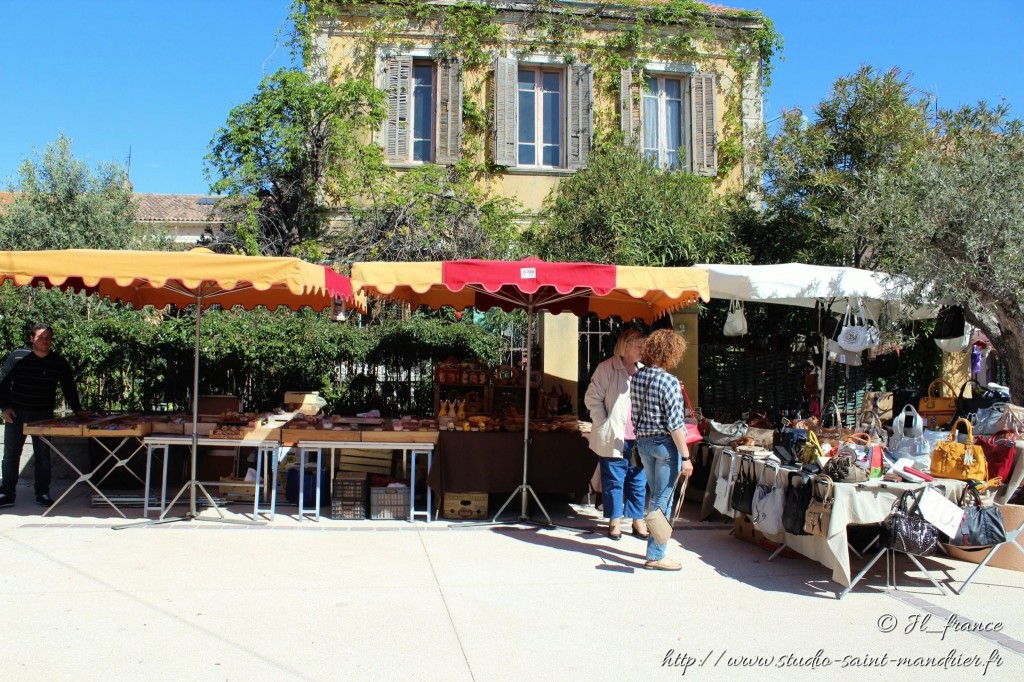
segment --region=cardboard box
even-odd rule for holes
[[[987,565],[999,568],[1018,571],[1024,571],[1024,551],[1019,547],[1010,546],[1012,542],[1007,542],[997,549]],[[979,565],[992,549],[987,547],[979,548],[964,548],[943,544],[943,547],[951,558]],[[1024,505],[1001,505],[1005,528],[1008,533],[1019,528],[1024,522]],[[1024,540],[1018,539],[1023,545]]]
[[[446,492],[443,499],[442,514],[444,518],[460,520],[483,519],[488,516],[488,493],[454,493]]]
[[[735,517],[733,533],[734,537],[758,546],[767,551],[773,552],[779,547],[779,543],[771,540],[767,539],[763,533],[755,528],[748,515],[744,514],[739,514]],[[781,555],[787,558],[800,558],[802,555],[788,547],[781,552]]]
[[[317,415],[326,404],[326,400],[320,397],[317,392],[308,392],[286,391],[284,395],[284,403],[287,410],[294,411],[310,416]]]
[[[229,500],[249,502],[253,502],[255,498],[255,482],[249,481],[230,476],[220,476],[219,495]]]

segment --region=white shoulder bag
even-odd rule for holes
[[[729,310],[723,330],[723,335],[729,337],[734,337],[746,335],[748,331],[747,323],[743,306],[741,301],[735,300],[731,300]]]
[[[852,303],[848,302],[847,309],[837,341],[842,348],[853,353],[857,353],[880,344],[880,334],[876,325],[870,323],[864,309],[862,299],[857,299],[858,311],[854,313]]]

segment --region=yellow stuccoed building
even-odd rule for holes
[[[366,132],[384,150],[388,163],[399,172],[424,164],[473,163],[481,184],[491,193],[516,199],[526,223],[563,178],[585,167],[593,141],[619,133],[658,164],[712,177],[720,191],[744,191],[756,201],[760,180],[751,152],[763,129],[762,96],[763,66],[776,46],[770,23],[760,14],[687,0],[622,0],[616,4],[588,2],[460,2],[437,0],[376,3],[345,2],[321,3],[313,42],[315,55],[309,63],[331,80],[367,79],[387,94],[387,119],[381,129]],[[561,383],[573,397],[580,381],[575,316],[543,316],[541,334],[546,382]],[[696,386],[696,311],[683,311],[673,321],[693,347],[681,374],[689,385]]]

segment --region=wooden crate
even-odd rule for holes
[[[163,421],[153,421],[151,424],[151,433],[156,434],[163,434],[182,435],[184,432],[184,422]]]
[[[301,441],[350,442],[361,442],[362,432],[354,430],[332,429],[298,429],[283,427],[280,438],[283,443],[295,444]]]
[[[70,423],[66,423],[61,420],[45,420],[24,425],[24,434],[29,435],[58,436],[82,436],[84,427],[80,424],[76,425]]]
[[[430,443],[437,444],[439,437],[439,431],[363,431],[362,436],[362,442],[405,443]]]
[[[243,427],[236,432],[228,433],[219,433],[216,429],[208,435],[211,438],[221,438],[227,440],[244,440],[256,442],[272,441],[279,442],[281,438],[281,428],[270,426],[260,426],[258,427]]]
[[[338,471],[345,472],[371,473],[389,476],[394,474],[394,456],[392,450],[370,450],[348,449],[339,449],[340,457],[338,463]]]
[[[82,435],[93,438],[136,437],[141,437],[147,435],[151,432],[151,423],[145,422],[126,424],[115,422],[86,425]]]

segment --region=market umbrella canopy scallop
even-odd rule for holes
[[[448,305],[460,310],[470,307],[486,310],[496,307],[507,311],[522,309],[555,313],[571,312],[579,316],[592,312],[602,318],[617,316],[624,320],[641,319],[649,323],[662,315],[685,308],[700,300],[709,301],[708,272],[702,268],[636,267],[586,263],[550,262],[530,258],[520,261],[465,260],[436,262],[369,262],[353,264],[352,287],[365,294],[376,294],[435,309]]]
[[[218,254],[206,249],[196,249],[186,252],[75,249],[51,251],[0,252],[0,282],[9,280],[18,285],[43,285],[98,294],[130,305],[137,309],[149,305],[163,307],[169,304],[181,308],[200,303],[204,307],[219,305],[228,308],[238,305],[248,309],[263,305],[272,310],[280,306],[296,309],[307,306],[320,310],[330,307],[334,300],[353,300],[351,281],[327,267],[288,257],[259,257]]]

